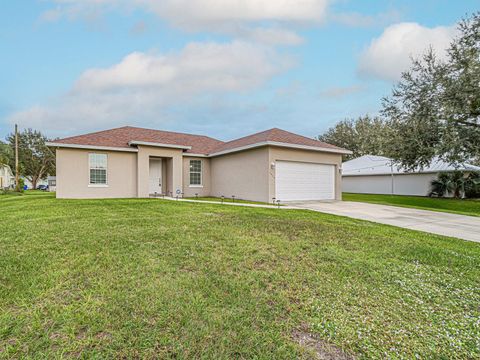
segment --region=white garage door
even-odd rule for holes
[[[333,200],[335,197],[335,166],[333,165],[285,161],[276,161],[276,175],[275,179],[276,191],[276,198],[281,201],[312,200]]]

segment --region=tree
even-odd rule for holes
[[[9,145],[4,143],[1,140],[0,143],[0,166],[9,164],[9,160],[11,155],[11,149]]]
[[[428,196],[435,196],[442,197],[450,195],[456,198],[467,197],[469,198],[478,197],[480,193],[480,174],[475,172],[471,173],[467,173],[460,171],[455,171],[451,172],[444,172],[439,174],[437,178],[431,181],[431,190]]]
[[[410,70],[402,74],[401,80],[394,88],[390,97],[383,99],[383,107],[382,114],[387,118],[390,130],[387,152],[405,168],[409,170],[429,165],[433,158],[437,156],[450,163],[480,158],[480,13],[475,13],[471,18],[462,20],[458,26],[459,36],[454,39],[448,51],[446,60],[440,62],[431,48],[421,59],[414,60]]]
[[[19,173],[22,175],[32,183],[33,188],[36,188],[37,182],[42,179],[45,179],[48,174],[55,174],[55,154],[46,146],[47,138],[38,131],[30,129],[27,129],[19,133]],[[10,166],[14,172],[15,170],[13,153],[11,153],[9,158]],[[10,134],[8,138],[11,146],[14,146],[15,142],[14,134]]]
[[[472,172],[474,173],[470,173],[465,189],[465,196],[468,198],[480,198],[480,172]]]
[[[351,150],[354,154],[346,156],[346,159],[355,158],[361,156],[370,154],[375,155],[386,155],[385,150],[385,142],[386,138],[385,134],[388,130],[384,121],[378,117],[371,117],[367,115],[354,119],[346,119],[338,123],[333,127],[329,129],[323,134],[317,137],[319,140]]]

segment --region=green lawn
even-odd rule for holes
[[[316,349],[333,346],[359,358],[451,358],[480,358],[480,244],[308,211],[224,206],[153,199],[95,200],[58,200],[48,195],[0,198],[0,358],[52,358],[69,357],[96,358],[144,358],[279,359],[312,358]]]
[[[437,211],[455,213],[474,216],[480,216],[480,199],[471,200],[467,199],[463,200],[455,199],[435,198],[412,196],[388,195],[366,194],[343,193],[343,200],[348,201],[364,202],[415,208]]]
[[[223,202],[228,203],[237,203],[252,204],[267,205],[276,206],[276,204],[254,201],[245,200],[239,199],[225,198],[224,197]],[[190,198],[185,198],[188,199],[202,201],[222,202],[222,199],[217,197],[188,197]]]

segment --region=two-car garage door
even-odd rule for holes
[[[296,162],[290,161],[276,161],[275,174],[275,186],[276,198],[282,201],[328,200],[335,199],[335,165]]]

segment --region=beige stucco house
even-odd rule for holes
[[[56,166],[57,198],[143,198],[162,195],[192,197],[197,196],[221,196],[265,202],[270,202],[274,199],[282,201],[309,200],[341,200],[341,173],[342,155],[351,152],[341,148],[279,129],[272,129],[231,141],[225,142],[204,136],[130,127],[123,127],[57,140],[47,144],[56,149]]]

